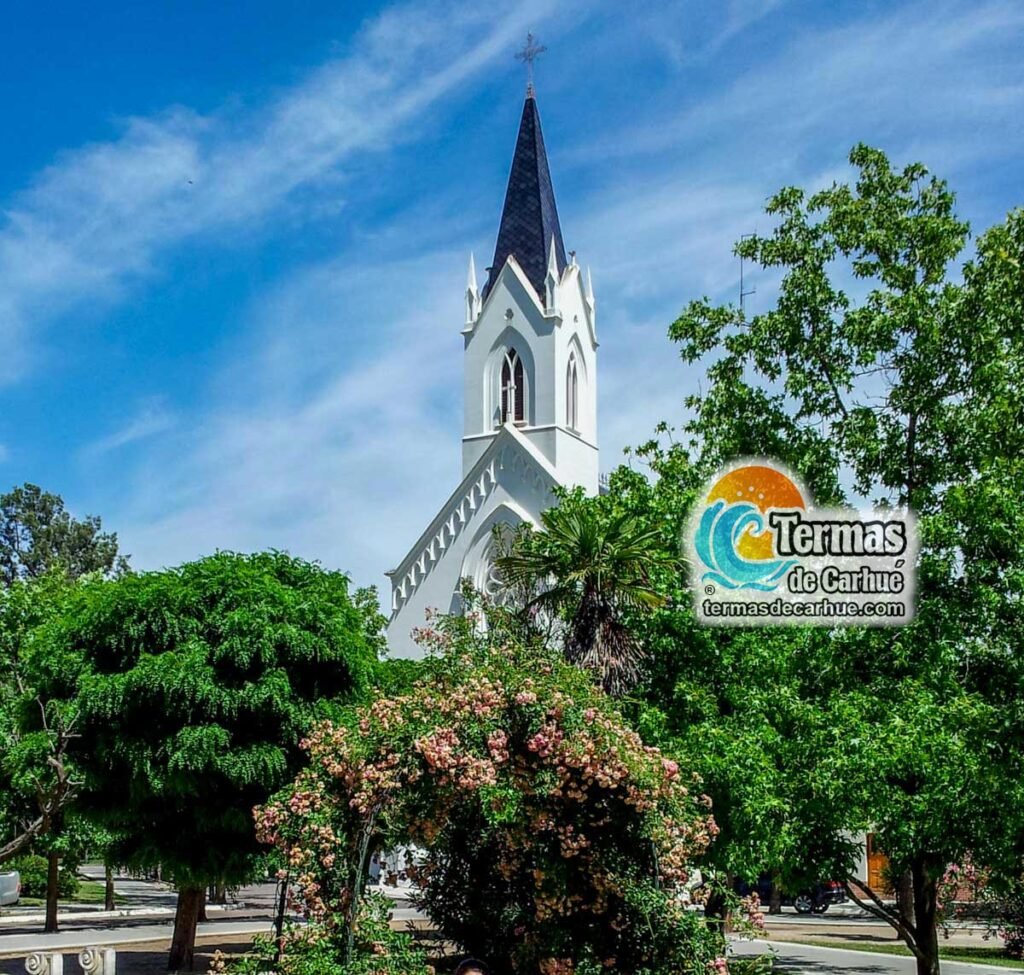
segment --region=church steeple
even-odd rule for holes
[[[544,298],[549,259],[549,247],[553,244],[554,258],[559,276],[566,266],[566,257],[537,105],[532,86],[529,86],[524,106],[509,178],[495,250],[485,291],[489,293],[509,255],[513,255],[540,297]]]

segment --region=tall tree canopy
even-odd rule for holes
[[[100,518],[95,515],[76,520],[65,508],[63,499],[32,484],[27,483],[0,496],[0,584],[9,586],[18,580],[34,578],[59,568],[72,580],[93,571],[105,574],[122,573],[128,568],[127,558],[119,554],[116,533],[103,532]]]
[[[1020,841],[1022,804],[1024,669],[1020,627],[1024,584],[1024,276],[1024,212],[1018,210],[979,239],[976,257],[957,270],[969,234],[948,187],[918,163],[896,170],[879,150],[858,145],[849,156],[857,179],[808,196],[795,187],[782,190],[767,205],[775,230],[740,242],[737,252],[782,277],[775,307],[747,321],[736,308],[692,302],[670,329],[686,361],[708,361],[708,391],[687,401],[695,417],[685,426],[702,461],[714,463],[742,454],[768,454],[786,461],[808,480],[821,501],[841,500],[908,506],[918,513],[922,539],[916,620],[904,629],[848,629],[821,636],[792,635],[794,650],[808,655],[799,687],[802,700],[831,714],[845,733],[835,756],[851,825],[872,824],[897,873],[907,873],[913,908],[895,912],[876,902],[869,905],[896,925],[914,952],[922,975],[937,972],[936,887],[947,865],[971,853],[994,868],[1011,862]]]
[[[237,883],[251,878],[260,851],[253,832],[252,809],[293,776],[299,765],[299,743],[315,718],[336,716],[340,706],[365,692],[375,664],[376,615],[350,597],[347,577],[280,553],[250,555],[222,553],[178,568],[83,584],[59,618],[34,633],[33,650],[42,685],[77,711],[75,758],[83,775],[81,808],[117,836],[114,860],[138,867],[161,865],[179,888],[179,906],[170,961],[171,970],[190,964],[203,888],[213,882]]]
[[[71,589],[66,579],[58,572],[29,582],[21,581],[0,590],[0,862],[15,856],[37,841],[55,838],[63,809],[75,798],[76,781],[67,753],[74,730],[73,714],[46,699],[32,683],[32,672],[25,658],[25,645],[33,629],[58,614]]]

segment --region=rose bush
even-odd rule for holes
[[[699,783],[658,750],[645,745],[588,677],[543,647],[520,645],[492,625],[483,635],[472,614],[465,618],[444,617],[419,636],[432,655],[423,678],[408,694],[381,698],[355,713],[349,723],[320,723],[304,744],[310,763],[290,789],[256,812],[259,836],[281,849],[313,927],[350,957],[361,882],[372,849],[406,843],[422,850],[419,874],[423,906],[445,936],[492,964],[496,972],[707,972],[724,953],[720,937],[705,927],[698,913],[685,910],[680,894],[694,860],[708,845],[717,830]]]

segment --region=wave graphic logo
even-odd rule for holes
[[[718,585],[730,590],[757,590],[769,592],[777,587],[796,560],[779,558],[775,555],[774,531],[767,526],[767,512],[773,509],[806,509],[803,494],[788,474],[766,464],[746,464],[728,472],[717,480],[708,494],[694,536],[694,547],[706,570],[700,579],[703,583]]]

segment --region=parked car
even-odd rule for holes
[[[848,900],[844,883],[838,881],[824,881],[794,894],[783,891],[780,902],[785,906],[793,906],[799,914],[825,913],[830,905],[842,903]],[[756,891],[762,904],[766,906],[772,902],[773,886],[770,876],[764,875],[754,884],[738,883],[736,889],[742,896]]]
[[[14,905],[18,903],[20,897],[21,881],[20,874],[16,871],[9,871],[7,872],[0,872],[0,907]]]

